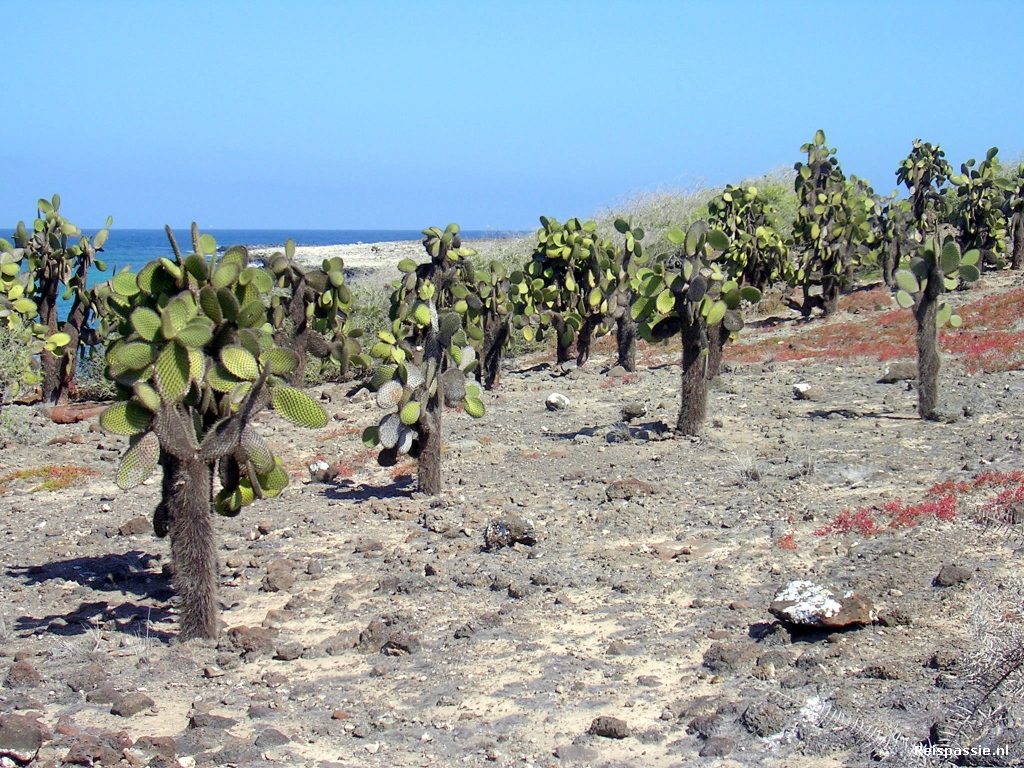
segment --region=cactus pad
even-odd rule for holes
[[[400,412],[400,419],[403,424],[409,426],[416,424],[420,417],[421,407],[418,401],[412,400],[403,407]]]
[[[256,358],[250,351],[239,345],[229,345],[221,351],[221,362],[230,373],[240,379],[251,381],[259,377],[259,369]]]
[[[129,447],[121,459],[116,478],[117,485],[124,490],[128,490],[137,486],[147,479],[156,468],[159,458],[159,441],[153,431],[147,431]]]
[[[272,374],[280,376],[288,376],[294,373],[298,369],[299,363],[299,357],[297,353],[290,349],[282,348],[273,348],[266,351],[262,356],[262,363],[267,366]]]
[[[243,427],[240,438],[240,446],[258,473],[262,474],[271,471],[275,465],[275,457],[263,439],[252,427],[247,424]]]
[[[392,379],[386,382],[377,390],[376,401],[379,407],[386,409],[395,407],[402,400],[404,389],[400,381]]]
[[[135,435],[143,432],[151,425],[152,413],[142,405],[133,400],[114,403],[100,414],[100,425],[106,430],[115,434],[128,435]]]
[[[187,391],[191,376],[191,365],[187,350],[175,343],[166,344],[155,362],[154,380],[157,389],[164,398],[171,402],[177,402],[181,400]]]
[[[400,430],[398,440],[395,447],[396,452],[401,455],[408,454],[412,447],[415,440],[419,435],[416,431],[407,427],[404,427]]]
[[[400,416],[396,413],[392,413],[385,416],[380,422],[377,429],[379,441],[382,446],[387,449],[392,449],[397,445],[402,427]]]
[[[312,428],[322,428],[328,423],[329,417],[325,410],[308,395],[301,391],[284,385],[272,388],[272,402],[274,409],[287,419],[300,426]]]
[[[465,377],[461,370],[457,369],[449,369],[443,373],[441,377],[445,401],[452,408],[465,398],[466,394]]]
[[[140,337],[147,341],[153,341],[157,336],[161,328],[161,317],[154,311],[146,307],[139,307],[132,312],[131,317],[131,324]]]
[[[465,412],[473,418],[481,418],[485,412],[485,408],[483,402],[477,397],[467,396],[464,401]]]

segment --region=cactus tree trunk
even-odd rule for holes
[[[927,420],[938,420],[938,376],[940,368],[940,359],[937,347],[938,328],[937,321],[938,297],[942,289],[943,276],[940,270],[933,266],[926,287],[914,309],[917,331],[916,338],[918,353],[918,411],[921,418]]]
[[[1011,268],[1015,270],[1021,269],[1024,264],[1024,213],[1018,213],[1012,218],[1013,228],[1013,243],[1011,259]]]
[[[707,328],[708,346],[708,351],[706,377],[709,382],[714,379],[720,374],[724,351],[724,347],[729,338],[729,334],[725,329],[721,322]]]
[[[212,522],[212,465],[197,458],[186,460],[165,456],[163,461],[164,471],[170,475],[165,478],[164,487],[170,494],[161,504],[168,514],[167,523],[175,572],[174,579],[175,590],[180,597],[180,637],[184,640],[192,638],[216,638],[218,631],[217,580],[218,566],[216,552],[216,540]]]
[[[484,345],[481,356],[482,364],[479,369],[480,383],[488,390],[494,389],[498,384],[500,377],[500,369],[505,346],[509,338],[509,326],[508,321],[500,317],[488,316],[485,331]]]
[[[685,435],[697,436],[706,416],[707,389],[706,368],[707,358],[705,352],[707,344],[706,334],[703,328],[703,321],[699,316],[690,321],[684,313],[680,313],[682,318],[681,338],[682,346],[681,407],[677,422],[677,431]]]
[[[568,338],[566,322],[559,316],[555,316],[552,321],[552,325],[556,332],[557,337],[556,358],[556,363],[559,365],[569,362],[571,358],[572,340]]]
[[[637,333],[636,323],[628,307],[626,311],[617,319],[617,364],[629,372],[636,372]]]
[[[584,366],[589,359],[594,335],[598,326],[599,326],[603,318],[591,316],[586,319],[577,336],[577,366]]]
[[[443,386],[438,386],[436,392],[428,398],[426,407],[419,421],[421,446],[421,451],[418,458],[418,486],[420,491],[429,495],[438,495],[443,491],[441,470],[442,428],[442,416],[444,405]]]

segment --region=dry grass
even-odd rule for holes
[[[42,479],[42,481],[30,489],[30,492],[63,490],[78,484],[85,478],[99,476],[101,472],[84,466],[70,464],[68,465],[47,465],[36,468],[15,471],[0,478],[0,494],[4,493],[9,490],[10,486],[18,481],[29,479]]]

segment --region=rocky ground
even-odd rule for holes
[[[1015,530],[977,522],[990,497],[1013,488],[1009,473],[1021,470],[1022,372],[969,375],[955,359],[945,361],[942,396],[949,423],[921,422],[911,381],[879,382],[885,366],[876,360],[731,363],[712,387],[706,431],[701,440],[673,436],[680,376],[677,352],[643,349],[638,374],[611,368],[610,346],[600,346],[584,369],[555,369],[543,354],[511,360],[482,421],[453,412],[446,420],[445,495],[431,499],[416,494],[411,464],[382,470],[358,437],[381,413],[359,383],[318,387],[333,423],[320,432],[297,429],[270,412],[259,416],[259,426],[293,477],[285,493],[216,523],[221,539],[223,631],[218,642],[178,643],[167,541],[154,539],[149,519],[161,488],[158,479],[126,494],[112,480],[125,440],[101,432],[94,420],[56,426],[37,409],[17,409],[18,435],[0,451],[0,596],[0,764],[396,766],[472,765],[573,766],[816,766],[900,762],[976,695],[974,655],[1019,647],[1022,592]],[[768,611],[777,593],[793,580],[807,580],[862,600],[863,622],[844,628],[800,628]],[[999,695],[1002,708],[963,741],[1008,746],[1010,755],[965,764],[1022,764],[1024,708]],[[10,478],[16,472],[52,465],[82,471],[67,490],[40,489],[47,476]],[[868,530],[848,511],[873,505],[880,530]],[[320,459],[339,474],[329,482],[312,481],[308,467]],[[785,340],[793,325],[766,326],[749,338]],[[955,515],[933,501],[956,482]],[[899,498],[912,525],[888,527]],[[568,407],[549,411],[544,402],[555,391],[568,397]],[[827,321],[873,323],[870,313]]]

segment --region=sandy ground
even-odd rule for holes
[[[973,515],[998,486],[965,494],[951,520],[925,515],[917,524],[866,535],[852,530],[816,535],[845,510],[903,499],[918,505],[936,482],[974,483],[981,473],[1021,470],[1024,376],[1018,371],[971,375],[953,358],[943,368],[942,407],[961,418],[932,424],[915,417],[916,393],[907,381],[879,382],[884,365],[875,359],[730,362],[711,392],[705,433],[699,440],[671,435],[680,392],[678,351],[642,347],[638,373],[623,376],[604,340],[583,369],[553,367],[547,352],[507,362],[499,390],[483,394],[488,413],[479,421],[453,411],[445,417],[444,495],[429,499],[415,492],[413,464],[382,469],[358,438],[382,413],[358,382],[314,388],[333,420],[323,431],[302,430],[265,411],[256,426],[283,460],[292,482],[280,497],[255,504],[234,519],[219,518],[223,633],[216,642],[178,643],[167,540],[154,539],[149,521],[160,491],[159,478],[124,493],[112,481],[126,439],[104,434],[93,421],[57,426],[35,407],[16,408],[21,427],[0,454],[0,653],[0,756],[15,725],[43,742],[33,765],[376,767],[456,765],[654,767],[915,765],[909,750],[973,694],[969,661],[1022,627],[1018,530],[992,532]],[[776,592],[792,579],[809,579],[869,599],[875,620],[846,630],[796,631],[767,610]],[[488,524],[526,517],[535,527],[535,541],[493,550],[483,546]],[[1008,697],[986,733],[1020,751],[1024,707]],[[422,255],[417,243],[339,247],[351,264]],[[77,467],[83,474],[70,488],[53,492],[16,473],[48,466]],[[782,345],[804,325],[785,324],[749,332],[746,344],[769,338]],[[307,467],[320,459],[339,471],[331,483],[314,482]],[[817,323],[875,323],[878,313],[867,311]],[[556,390],[569,398],[569,408],[550,412],[544,402]],[[813,400],[795,398],[799,381],[817,386]],[[935,581],[944,565],[960,569],[949,585]],[[640,403],[648,412],[630,421],[622,410]]]

